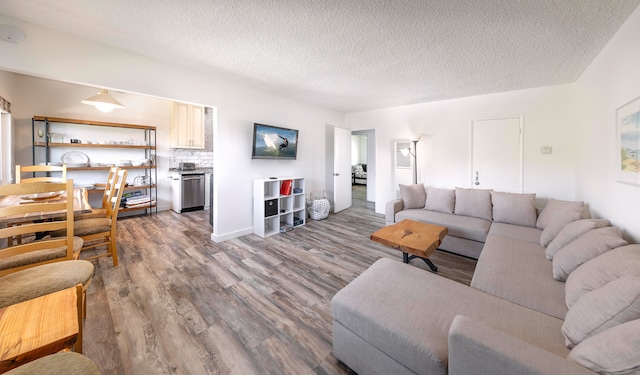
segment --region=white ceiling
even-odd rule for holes
[[[5,15],[207,73],[224,74],[237,81],[275,93],[346,112],[574,82],[638,5],[640,0],[217,0],[32,0],[26,1],[0,0],[0,13]]]

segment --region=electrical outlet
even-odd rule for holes
[[[541,146],[540,150],[541,154],[552,154],[552,147],[550,146]]]

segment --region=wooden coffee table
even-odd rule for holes
[[[428,259],[441,243],[442,239],[447,235],[448,231],[446,227],[419,222],[407,219],[397,223],[383,228],[373,233],[370,238],[374,241],[399,250],[403,252],[403,262],[406,263],[415,258],[419,258],[423,259],[433,272],[437,272],[437,267]]]

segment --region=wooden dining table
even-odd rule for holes
[[[61,210],[56,212],[47,212],[46,214],[42,212],[33,212],[25,214],[4,217],[0,217],[0,225],[4,225],[19,222],[42,220],[63,217],[66,215],[66,210]],[[74,188],[73,195],[74,202],[73,206],[75,214],[87,213],[91,212],[91,206],[88,199],[87,189],[83,188]],[[9,207],[24,204],[28,204],[29,201],[18,195],[0,196],[0,207]],[[58,203],[65,202],[67,198],[65,193],[58,197],[52,198],[51,203]]]

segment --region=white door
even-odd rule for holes
[[[522,193],[522,132],[523,116],[515,117],[478,120],[471,121],[472,142],[471,159],[471,188],[486,189],[491,189],[504,192]]]
[[[333,173],[334,213],[335,213],[350,207],[352,203],[351,170],[351,130],[334,127],[334,144]]]

